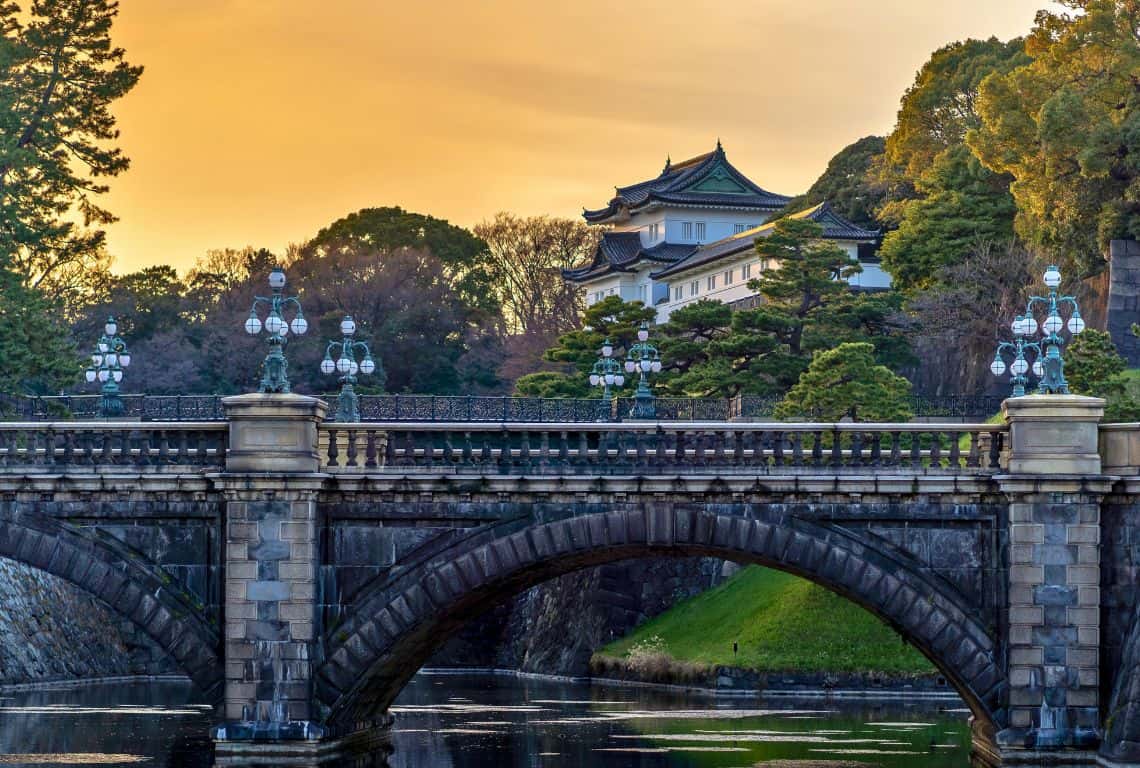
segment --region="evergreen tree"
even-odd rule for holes
[[[609,296],[585,309],[582,328],[560,336],[556,345],[547,350],[543,356],[547,362],[559,364],[562,370],[538,372],[520,377],[515,384],[519,395],[541,397],[553,396],[566,397],[591,397],[588,375],[598,357],[599,350],[607,338],[613,344],[615,358],[623,358],[625,350],[636,341],[637,332],[643,322],[651,322],[657,311],[639,301],[625,302],[618,296]]]
[[[34,0],[26,17],[14,3],[0,3],[0,215],[0,252],[27,286],[38,287],[72,305],[104,277],[108,263],[102,227],[116,220],[97,200],[109,187],[100,180],[123,173],[130,163],[116,143],[118,132],[111,105],[134,87],[143,70],[125,63],[123,49],[113,46],[109,33],[119,5],[111,0]]]
[[[661,351],[667,374],[661,383],[671,394],[706,397],[745,394],[781,394],[794,384],[806,368],[815,350],[829,348],[845,341],[872,340],[882,363],[899,366],[910,362],[909,345],[892,320],[901,306],[897,295],[866,295],[853,292],[845,281],[862,269],[843,249],[822,238],[822,226],[809,220],[786,218],[779,221],[770,236],[756,240],[757,252],[770,266],[748,285],[764,299],[758,308],[736,312],[716,301],[700,301],[676,310],[659,332]]]
[[[909,382],[875,361],[874,348],[870,343],[848,343],[816,353],[810,365],[776,408],[776,417],[783,420],[804,419],[811,421],[836,422],[846,418],[856,421],[875,421],[896,422],[907,421],[912,415],[907,399],[910,388]]]
[[[79,356],[69,340],[68,331],[59,320],[62,316],[58,303],[51,300],[40,290],[24,285],[21,276],[6,266],[0,257],[0,329],[0,372],[0,394],[55,394],[63,387],[76,381],[81,369]]]
[[[1005,72],[1028,61],[1020,40],[1004,42],[991,38],[987,40],[969,40],[953,43],[934,51],[902,98],[895,128],[887,138],[882,156],[874,172],[877,180],[883,186],[884,202],[877,213],[880,219],[898,225],[902,220],[906,201],[922,197],[924,193],[918,189],[919,181],[942,153],[963,143],[968,132],[980,124],[977,106],[978,95],[982,82],[993,72]]]
[[[1082,275],[1103,270],[1108,240],[1120,237],[1140,238],[1140,47],[1136,36],[1140,25],[1140,5],[1134,0],[1059,0],[1078,14],[1041,12],[1024,48],[1032,61],[1004,74],[994,74],[983,83],[976,105],[982,122],[969,133],[967,142],[988,167],[1014,177],[1012,189],[1018,208],[1017,231],[1026,241],[1048,251],[1063,264],[1074,265]]]
[[[1129,421],[1140,418],[1140,405],[1128,390],[1125,377],[1126,363],[1118,353],[1108,333],[1087,327],[1081,334],[1075,336],[1065,352],[1065,377],[1072,393],[1103,398],[1106,402],[1105,421]]]
[[[915,181],[915,188],[921,197],[903,202],[896,208],[902,214],[899,227],[885,236],[880,252],[883,266],[892,276],[894,287],[906,291],[928,288],[934,284],[942,268],[962,261],[982,242],[1009,242],[1013,237],[1014,202],[1009,190],[1009,178],[985,168],[964,144],[950,147],[935,157],[933,164]]]
[[[870,178],[869,171],[878,163],[885,150],[885,138],[878,136],[867,136],[844,148],[831,159],[825,171],[804,194],[794,198],[785,206],[780,216],[798,212],[827,201],[837,213],[855,224],[868,229],[877,229],[882,226],[875,214],[876,209],[883,203],[884,189]]]

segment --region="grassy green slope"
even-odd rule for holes
[[[753,566],[744,569],[722,585],[682,603],[636,629],[633,633],[601,650],[604,655],[624,658],[635,645],[655,635],[663,640],[666,651],[676,660],[751,668],[762,671],[869,672],[900,674],[933,674],[935,670],[928,661],[877,618],[851,602],[799,578],[778,571]],[[739,652],[735,657],[731,648],[734,640],[739,643]]]

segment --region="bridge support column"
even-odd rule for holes
[[[316,498],[322,482],[317,451],[317,426],[328,408],[323,401],[303,396],[252,394],[223,400],[230,424],[230,439],[225,472],[214,480],[225,494],[225,630],[224,723],[214,729],[216,765],[248,764],[249,759],[283,765],[314,765],[340,754],[337,743],[330,741],[313,704],[312,675],[315,640],[320,637],[317,586],[320,523]]]
[[[1007,727],[996,735],[1003,763],[1034,762],[1042,752],[1087,751],[1090,765],[1099,740],[1100,570],[1100,501],[1112,483],[1102,478],[1096,426],[1103,413],[1104,400],[1083,397],[1035,395],[1007,400],[1002,407],[1010,426],[1009,474],[996,478],[1010,502],[1007,526],[1008,588],[1003,633],[1006,642],[1009,686]]]

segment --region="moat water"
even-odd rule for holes
[[[845,768],[914,768],[967,768],[969,761],[967,714],[957,702],[878,703],[865,701],[720,699],[637,688],[613,687],[491,675],[420,673],[398,699],[390,768],[541,768],[588,766],[592,768]],[[0,766],[144,766],[156,768],[206,768],[212,763],[207,735],[212,714],[186,683],[159,682],[0,694]]]

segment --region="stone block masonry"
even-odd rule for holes
[[[310,647],[317,619],[315,593],[317,511],[316,496],[319,480],[296,480],[264,486],[255,478],[226,477],[222,482],[233,487],[227,493],[226,605],[225,630],[226,669],[224,704],[226,720],[250,724],[255,731],[260,723],[263,729],[311,719],[311,670]]]
[[[1100,570],[1099,556],[1100,498],[1084,483],[1037,481],[1003,478],[1002,489],[1011,496],[1009,540],[1017,546],[1011,547],[1008,584],[1009,696],[1009,727],[999,736],[1003,745],[1027,748],[1090,747],[1097,745],[1099,724]]]

